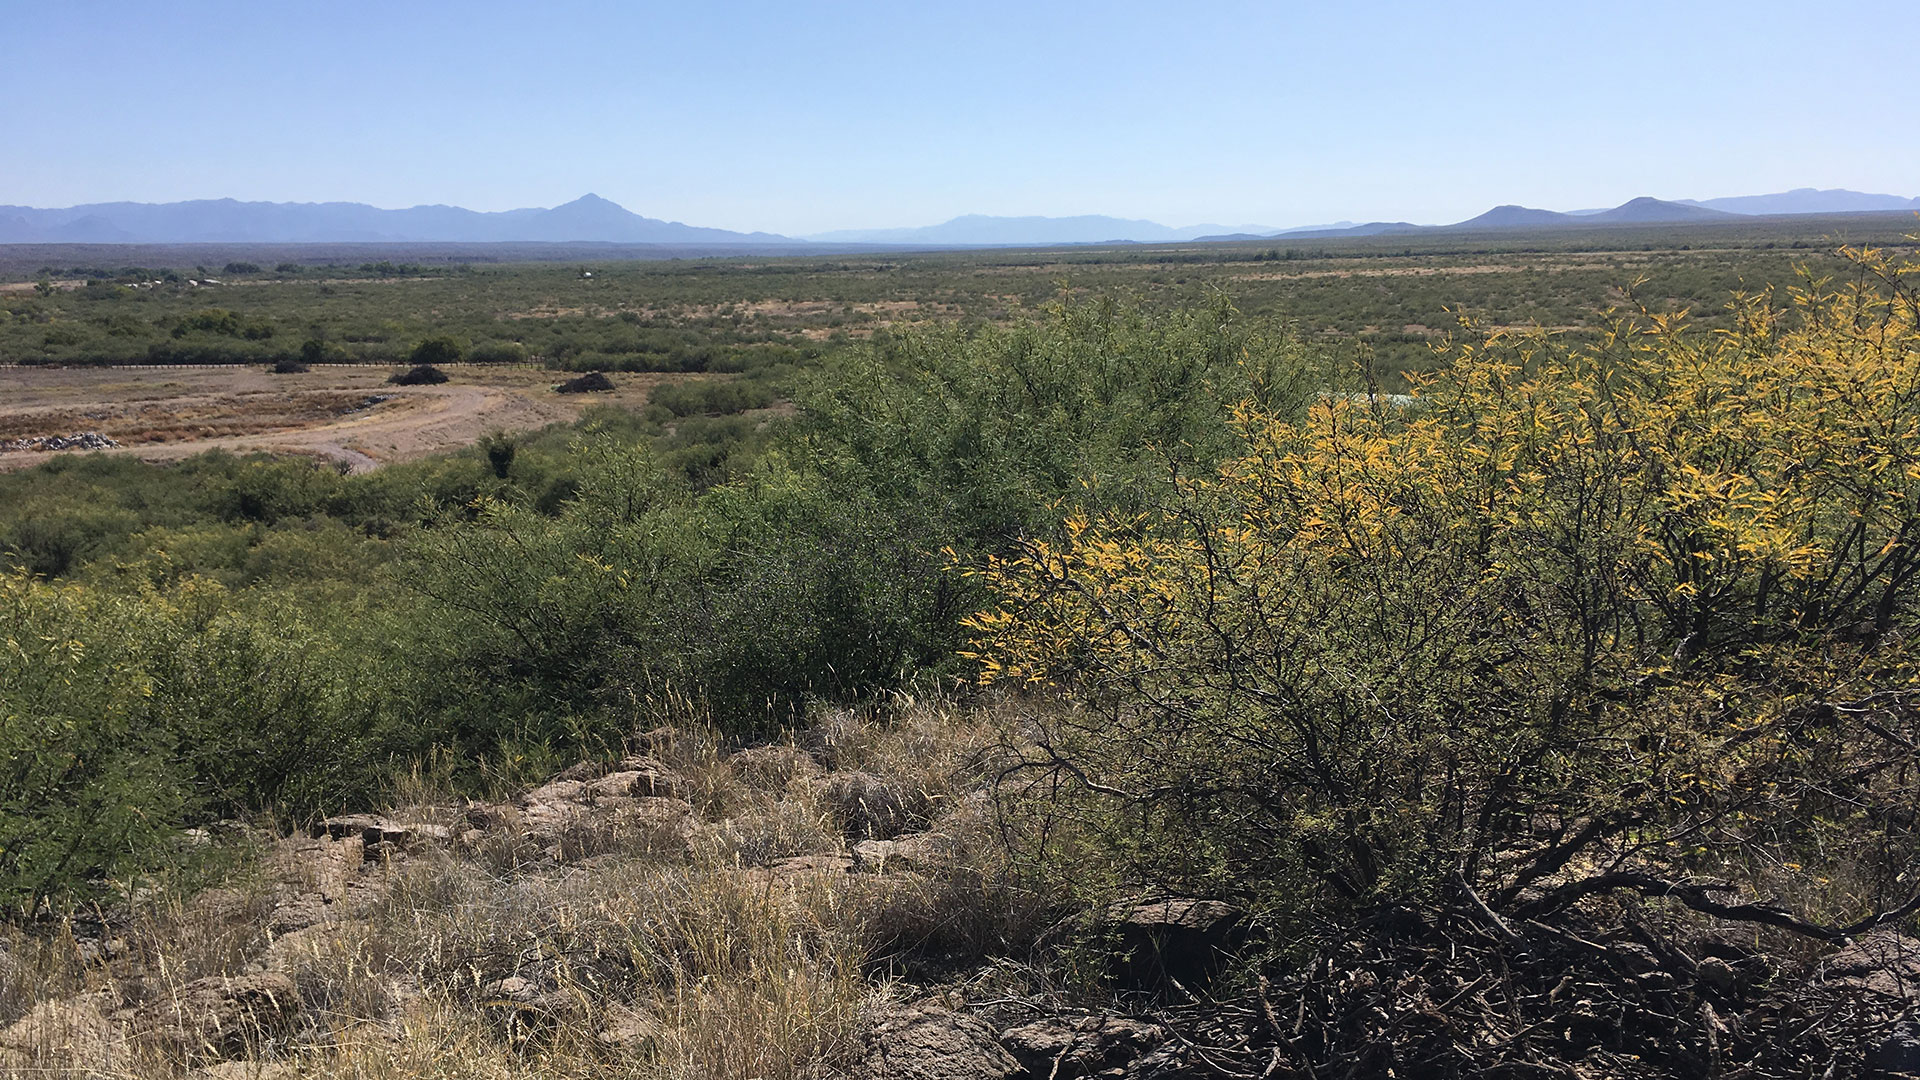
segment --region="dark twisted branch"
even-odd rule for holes
[[[1811,922],[1784,908],[1766,904],[1747,903],[1729,904],[1715,899],[1714,895],[1733,891],[1732,885],[1668,881],[1639,871],[1613,871],[1569,883],[1515,909],[1515,917],[1528,921],[1563,910],[1585,897],[1621,890],[1675,900],[1692,910],[1715,917],[1774,926],[1801,935],[1831,942],[1842,942],[1873,929],[1920,912],[1920,892],[1901,905],[1843,926],[1830,926]]]

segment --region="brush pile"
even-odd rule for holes
[[[11,440],[0,440],[0,452],[23,451],[55,451],[72,449],[85,450],[100,450],[120,447],[120,442],[96,432],[81,432],[66,435],[27,437]]]

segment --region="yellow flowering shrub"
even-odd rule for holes
[[[1539,914],[1596,892],[1634,888],[1815,933],[1906,905],[1911,886],[1896,879],[1912,843],[1917,717],[1910,619],[1920,554],[1920,268],[1852,250],[1853,279],[1737,300],[1738,329],[1701,335],[1680,316],[1632,313],[1596,348],[1572,348],[1540,333],[1468,334],[1410,401],[1328,394],[1296,421],[1243,405],[1234,419],[1246,449],[1207,475],[1171,479],[1149,514],[1067,515],[1060,537],[974,569],[1001,600],[970,622],[985,679],[1068,697],[1032,765],[1070,775],[1133,872],[1164,884],[1262,895],[1279,910],[1481,896],[1496,910]],[[1781,892],[1801,903],[1799,914],[1767,915],[1738,899],[1743,886]]]

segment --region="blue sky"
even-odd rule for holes
[[[862,3],[278,2],[0,0],[0,203],[44,206],[215,197],[285,201],[348,200],[392,207],[439,202],[490,210],[558,204],[591,190],[641,213],[703,225],[788,232],[930,224],[958,214],[1109,214],[1164,222],[1295,225],[1342,219],[1461,220],[1502,201],[1562,209],[1614,205],[1630,197],[1703,198],[1815,186],[1920,195],[1920,149],[1905,58],[1920,34],[1920,3],[1739,3]]]

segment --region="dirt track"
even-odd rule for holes
[[[175,459],[215,448],[308,454],[342,462],[356,472],[465,445],[494,430],[521,431],[572,420],[591,403],[642,406],[653,386],[685,375],[614,375],[617,390],[608,394],[560,395],[550,389],[562,373],[520,366],[450,365],[450,382],[436,386],[388,386],[386,367],[326,366],[296,375],[270,375],[257,368],[0,368],[0,439],[97,431],[124,444],[116,452],[155,461]],[[48,461],[50,454],[82,451],[0,451],[0,471]]]

